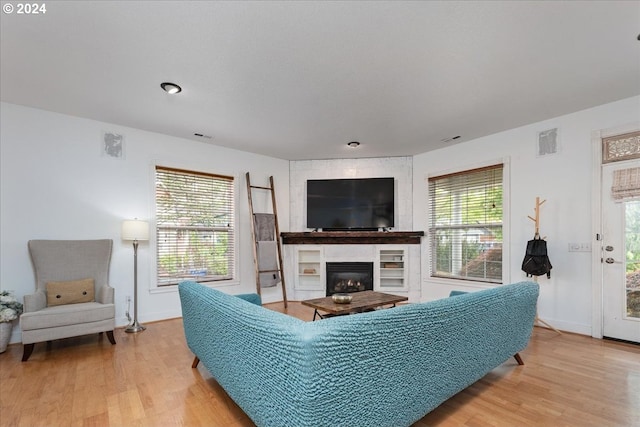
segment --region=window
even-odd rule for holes
[[[234,257],[235,253],[234,232],[234,178],[230,177],[156,166],[155,179],[157,262],[158,286],[174,285],[184,280],[208,282],[234,279]]]
[[[430,209],[429,233],[430,243],[430,276],[497,283],[502,283],[503,203],[503,164],[441,176],[433,177],[428,179]]]

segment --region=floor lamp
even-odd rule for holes
[[[133,220],[125,220],[122,224],[122,239],[126,241],[133,241],[134,255],[134,312],[133,323],[125,329],[125,332],[130,333],[134,333],[143,331],[147,328],[138,322],[137,313],[137,257],[138,241],[149,241],[149,225],[147,221],[144,221],[135,219]]]

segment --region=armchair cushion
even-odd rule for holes
[[[91,277],[86,279],[57,282],[49,282],[46,284],[47,296],[47,306],[51,306],[71,304],[90,302],[95,301],[94,281]]]
[[[113,319],[115,315],[115,308],[113,304],[102,304],[94,302],[83,303],[53,306],[47,307],[37,312],[29,313],[23,313],[20,319],[21,324],[21,328],[27,331],[41,329],[54,328],[62,326],[81,324],[85,324]]]

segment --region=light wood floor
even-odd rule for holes
[[[91,336],[55,341],[49,346],[38,343],[29,361],[21,363],[22,345],[11,345],[0,357],[0,426],[7,426],[253,426],[252,422],[231,400],[200,363],[198,369],[191,369],[192,355],[186,346],[180,319],[147,324],[148,330],[138,334],[126,334],[123,329],[116,330],[117,345],[111,346],[106,337]],[[522,355],[525,365],[519,367],[512,358],[468,388],[456,395],[416,423],[415,427],[456,426],[482,427],[559,426],[640,426],[640,346],[568,334],[559,335],[547,329],[535,328],[532,341]],[[313,310],[291,302],[287,313],[311,321]],[[269,308],[284,312],[281,304],[270,304]]]

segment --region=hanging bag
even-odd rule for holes
[[[550,279],[550,271],[552,268],[547,252],[547,242],[537,235],[534,239],[528,241],[525,256],[522,265],[522,269],[527,275],[527,277],[546,275]]]

